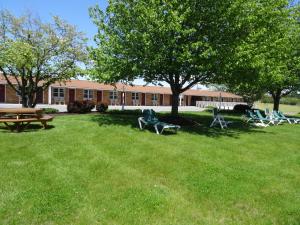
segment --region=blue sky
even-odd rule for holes
[[[97,4],[103,9],[105,9],[107,5],[107,0],[0,0],[0,9],[6,9],[18,16],[29,11],[35,16],[39,16],[42,20],[47,22],[51,21],[51,16],[55,15],[59,16],[65,20],[69,23],[77,26],[79,31],[83,31],[90,40],[89,42],[90,46],[93,42],[92,40],[97,31],[96,26],[92,22],[89,16],[88,12],[88,8]]]

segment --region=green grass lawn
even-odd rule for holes
[[[57,116],[52,123],[53,129],[43,130],[33,126],[24,133],[10,133],[0,124],[0,224],[164,224],[263,224],[300,224],[300,125],[283,125],[265,128],[251,128],[242,124],[240,117],[230,116],[235,123],[228,129],[208,128],[211,117],[209,113],[184,114],[198,121],[200,125],[196,127],[186,127],[175,134],[156,135],[153,130],[140,131],[137,127],[136,115],[93,114],[87,115]]]
[[[300,106],[298,105],[288,105],[280,104],[279,109],[280,110],[285,113],[291,114],[295,114],[300,113]],[[268,103],[264,103],[256,102],[255,105],[255,107],[260,108],[258,109],[265,110],[267,108],[269,108],[271,111],[273,108],[273,104]]]

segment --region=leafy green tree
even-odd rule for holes
[[[37,101],[36,96],[38,91],[46,89],[53,83],[57,81],[63,81],[77,75],[82,71],[80,63],[85,62],[87,58],[87,54],[86,39],[82,33],[77,31],[75,27],[69,24],[57,17],[53,17],[53,23],[44,23],[38,18],[33,18],[29,13],[20,17],[16,17],[6,10],[0,11],[0,70],[10,86],[21,96],[23,107],[35,107]],[[12,84],[17,82],[17,85]]]
[[[109,0],[109,6],[104,13],[97,5],[90,9],[90,14],[94,22],[98,27],[98,33],[95,38],[97,48],[92,48],[90,52],[94,63],[94,69],[91,76],[97,80],[112,83],[122,80],[132,81],[136,78],[143,78],[146,82],[157,83],[161,81],[168,83],[172,91],[172,114],[176,115],[178,112],[178,98],[180,94],[200,82],[203,84],[210,82],[216,75],[215,71],[218,65],[217,54],[218,35],[225,35],[225,29],[228,25],[223,22],[225,9],[228,8],[229,2],[210,0],[203,1],[195,0],[174,0],[170,1],[144,0],[135,1],[129,0]],[[220,29],[224,32],[220,34]]]
[[[272,97],[274,102],[273,110],[278,110],[281,97],[287,95],[291,92],[299,89],[300,85],[299,68],[300,64],[299,37],[300,32],[299,17],[299,8],[297,4],[292,4],[288,1],[284,0],[272,1],[252,1],[248,0],[245,5],[247,7],[240,10],[240,18],[239,23],[231,23],[237,27],[231,28],[240,33],[244,33],[244,36],[231,50],[230,58],[225,59],[227,68],[226,84],[239,93],[255,93],[251,96],[258,96],[267,91]]]

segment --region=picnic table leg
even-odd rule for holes
[[[6,122],[4,122],[5,126],[11,131],[13,131],[14,130],[12,126],[11,126]]]
[[[47,122],[45,121],[41,121],[42,124],[44,129],[48,128],[47,127]]]

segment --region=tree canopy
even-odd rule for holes
[[[176,114],[178,110],[178,95],[199,82],[203,84],[212,83],[224,84],[239,93],[251,92],[257,95],[267,90],[272,94],[279,91],[281,95],[293,89],[299,81],[298,69],[299,65],[298,51],[299,29],[297,4],[292,5],[286,0],[236,0],[228,1],[202,0],[168,1],[146,0],[135,1],[129,0],[110,0],[107,9],[103,11],[97,6],[90,9],[90,14],[94,22],[98,27],[98,32],[95,38],[97,47],[91,49],[90,53],[95,66],[91,76],[95,79],[107,82],[116,82],[122,80],[131,81],[136,78],[142,78],[147,82],[156,83],[160,81],[167,82],[170,86],[173,94],[172,113]]]
[[[218,65],[216,44],[218,43],[218,36],[216,36],[221,26],[226,26],[222,17],[228,4],[220,1],[208,0],[204,1],[194,0],[179,1],[181,0],[168,1],[146,0],[135,1],[127,0],[110,0],[105,13],[97,6],[90,9],[90,14],[94,22],[98,27],[98,33],[95,37],[97,48],[91,48],[91,56],[94,61],[94,70],[91,76],[98,80],[108,82],[116,82],[120,80],[132,81],[136,78],[142,78],[147,82],[156,83],[160,81],[167,82],[171,87],[173,99],[172,102],[172,114],[178,113],[178,95],[200,82],[203,84],[207,83],[215,77],[215,70]]]
[[[51,84],[57,81],[63,81],[80,74],[82,68],[79,63],[85,62],[87,58],[86,43],[86,39],[82,33],[77,31],[76,27],[69,24],[58,17],[54,15],[52,23],[44,23],[38,18],[33,18],[31,14],[27,14],[20,17],[16,17],[6,10],[0,11],[0,70],[6,79],[8,83],[22,98],[22,103],[24,107],[34,107],[36,104],[36,93],[40,90],[44,90]],[[11,82],[13,78],[16,82]]]
[[[291,5],[288,1],[283,0],[281,1],[247,1],[249,5],[249,10],[244,9],[240,13],[240,21],[234,29],[245,34],[244,38],[235,46],[231,50],[230,57],[224,58],[224,62],[226,65],[226,72],[227,76],[223,80],[231,89],[240,94],[255,97],[267,92],[272,95],[274,102],[274,109],[278,111],[280,98],[294,90],[299,90],[300,84],[299,68],[300,64],[299,37],[300,32],[299,15],[299,6],[296,4]]]

